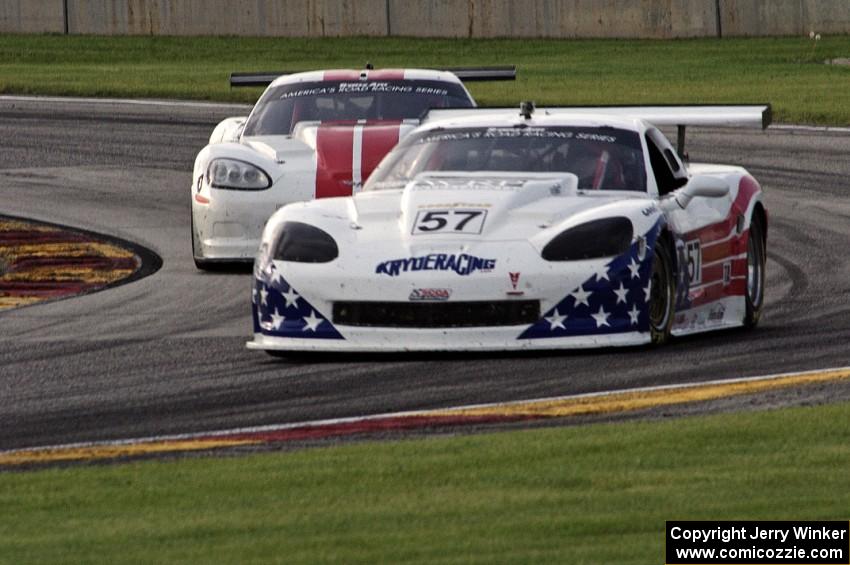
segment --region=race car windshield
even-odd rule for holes
[[[267,90],[256,104],[244,129],[244,135],[289,135],[297,123],[305,121],[331,122],[335,121],[420,119],[430,108],[469,108],[474,106],[468,94],[460,84],[434,80],[369,80],[363,81],[327,81],[286,84]]]
[[[365,185],[363,190],[400,189],[422,172],[478,172],[489,171],[573,173],[579,178],[579,189],[646,191],[646,173],[639,133],[632,131],[606,127],[492,127],[488,128],[443,129],[428,131],[408,138],[391,152],[374,171]]]

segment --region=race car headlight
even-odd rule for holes
[[[332,237],[321,229],[299,222],[284,222],[274,253],[274,259],[288,261],[307,263],[323,263],[333,261],[338,255],[338,246]]]
[[[207,169],[207,181],[210,186],[217,188],[244,190],[262,190],[271,186],[271,180],[268,174],[259,168],[249,163],[233,159],[219,158],[211,161]]]
[[[624,217],[613,217],[590,221],[568,229],[553,238],[543,249],[542,258],[548,261],[567,261],[599,258],[620,255],[629,249],[633,235],[633,229],[631,221]]]

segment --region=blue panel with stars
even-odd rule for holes
[[[252,295],[252,305],[254,332],[274,337],[317,339],[344,339],[331,322],[310,304],[285,281],[279,271],[271,263],[270,268],[271,273],[265,281],[263,277],[255,277]]]
[[[534,339],[609,334],[638,331],[643,332],[649,331],[648,305],[651,287],[651,277],[653,257],[653,248],[661,227],[659,222],[646,234],[645,255],[642,261],[639,256],[639,243],[634,241],[627,252],[613,259],[571,292],[520,335],[517,339]]]

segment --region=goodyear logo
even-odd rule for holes
[[[478,271],[487,272],[495,268],[496,259],[487,259],[465,254],[446,254],[440,253],[416,257],[390,260],[379,263],[376,267],[375,273],[388,275],[393,277],[405,272],[428,271],[452,271],[461,276],[466,276]]]

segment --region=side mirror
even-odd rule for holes
[[[675,193],[675,200],[682,209],[686,208],[687,206],[694,197],[700,197],[717,198],[729,195],[729,187],[728,182],[718,177],[707,175],[698,175],[691,178],[687,184],[681,189]]]

